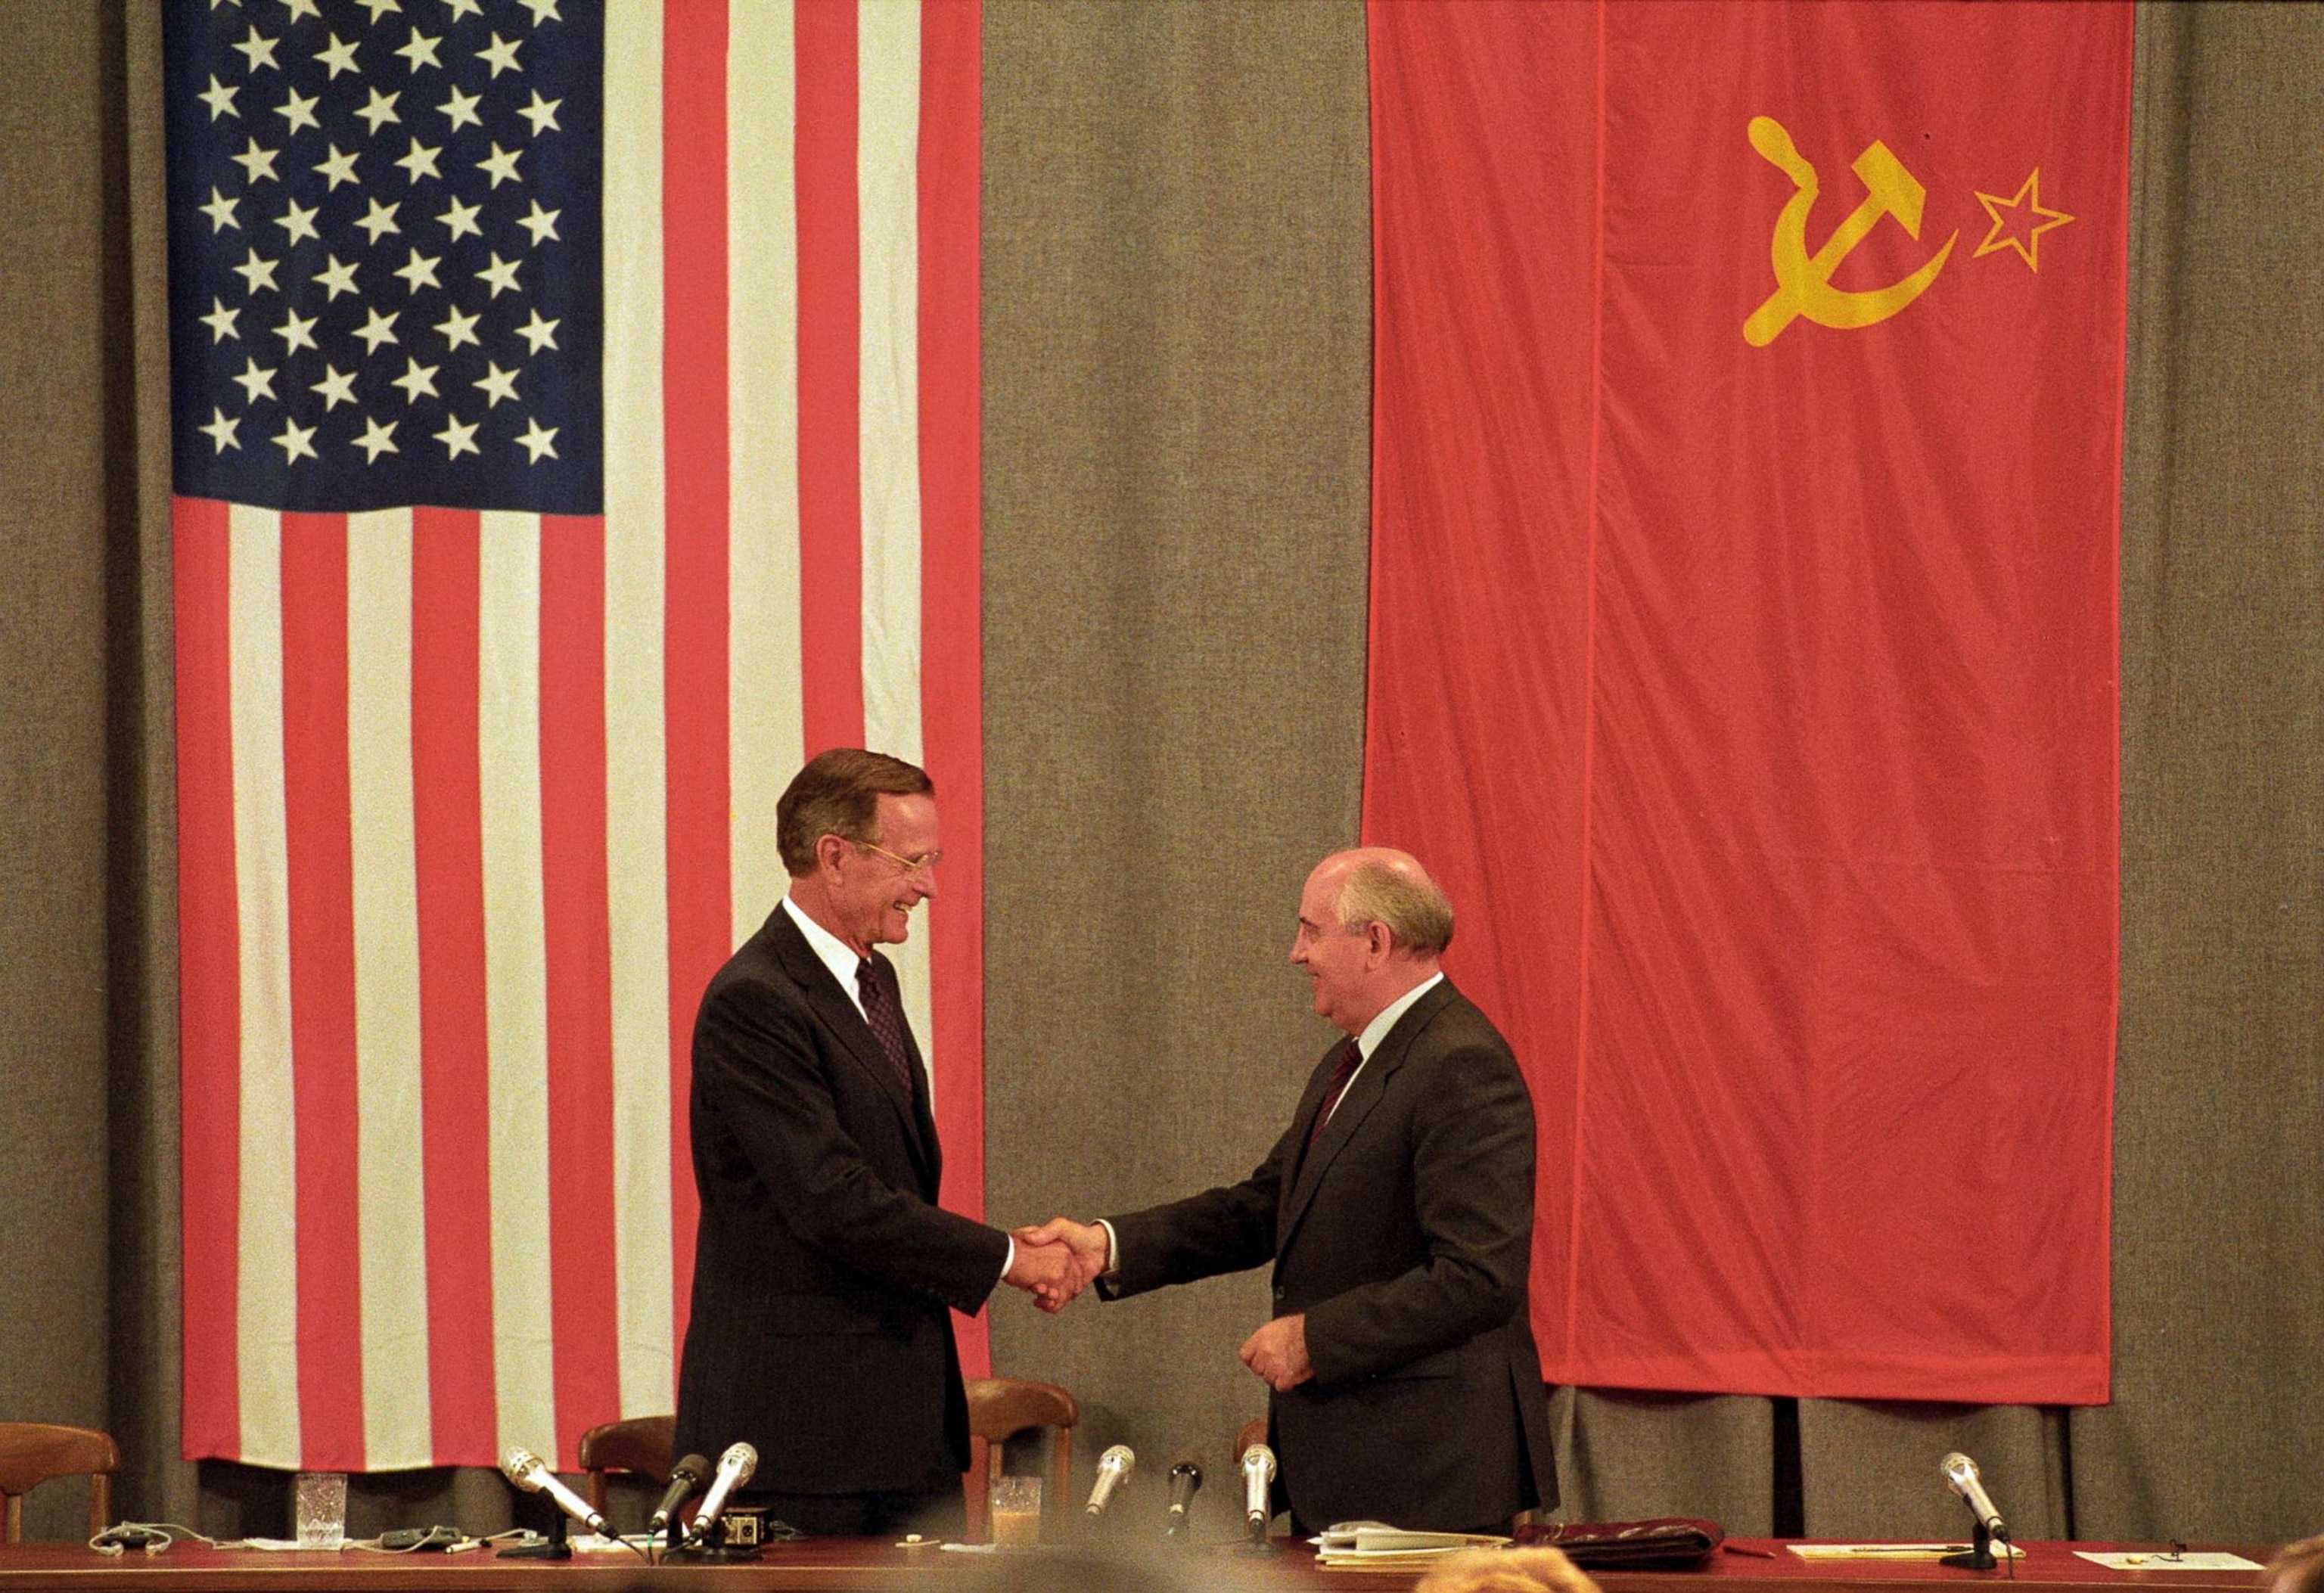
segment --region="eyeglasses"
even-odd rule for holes
[[[944,858],[942,851],[932,851],[914,858],[907,858],[888,851],[869,841],[851,840],[851,843],[896,862],[906,876],[925,873],[931,875]]]

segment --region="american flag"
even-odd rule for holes
[[[520,1443],[571,1465],[588,1425],[672,1408],[695,1217],[685,1114],[689,1027],[706,978],[782,894],[772,806],[806,754],[863,743],[927,764],[945,811],[945,889],[904,957],[907,1004],[929,1055],[953,1208],[982,1210],[978,429],[978,23],[971,0],[174,0],[166,14],[178,657],[185,1246],[185,1454],[329,1470],[487,1463]]]

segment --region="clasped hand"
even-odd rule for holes
[[[1015,1260],[1003,1281],[1033,1294],[1038,1308],[1052,1314],[1061,1311],[1108,1268],[1111,1250],[1105,1229],[1094,1224],[1081,1224],[1061,1217],[1041,1225],[1017,1229],[1010,1234],[1016,1248]]]

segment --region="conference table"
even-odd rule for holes
[[[0,1593],[14,1588],[154,1589],[168,1593],[416,1593],[570,1588],[700,1589],[711,1593],[886,1593],[889,1589],[991,1588],[1021,1579],[1046,1588],[1082,1588],[1105,1593],[1106,1579],[1038,1563],[1071,1552],[1037,1548],[979,1553],[904,1548],[879,1541],[806,1539],[770,1547],[755,1563],[647,1567],[632,1554],[593,1553],[563,1563],[494,1558],[486,1552],[392,1554],[365,1552],[261,1552],[180,1543],[160,1554],[103,1555],[77,1544],[23,1544],[0,1548]],[[1776,1541],[1744,1539],[1696,1570],[1595,1573],[1607,1593],[1908,1593],[1900,1584],[2008,1582],[2006,1570],[1976,1571],[1925,1562],[1806,1561]],[[1185,1587],[1267,1593],[1401,1593],[1417,1579],[1412,1571],[1325,1570],[1305,1544],[1277,1542],[1282,1552],[1261,1557],[1237,1552],[1235,1546],[1113,1545],[1111,1552],[1171,1561]],[[2135,1588],[2250,1589],[2257,1573],[2174,1569],[2166,1545],[2025,1543],[2015,1579],[2043,1593],[2121,1593]],[[2139,1551],[2153,1556],[2144,1568],[2117,1571],[2079,1559],[2078,1549]],[[2273,1551],[2242,1545],[2233,1551],[2264,1564]]]

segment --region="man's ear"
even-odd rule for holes
[[[1394,950],[1393,935],[1387,925],[1379,920],[1371,920],[1366,926],[1368,948],[1373,956],[1385,962]]]
[[[850,843],[843,838],[826,833],[816,842],[816,857],[818,873],[836,870],[840,859]]]

